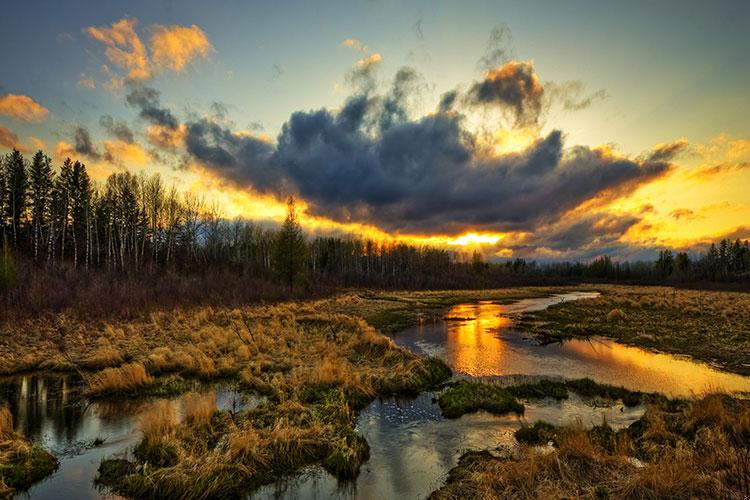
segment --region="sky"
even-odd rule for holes
[[[710,240],[750,236],[750,4],[746,1],[568,2],[473,1],[451,2],[366,0],[361,2],[35,1],[5,1],[0,26],[0,152],[44,150],[59,165],[68,156],[85,162],[92,177],[101,183],[113,172],[158,173],[168,185],[202,196],[226,217],[276,222],[284,218],[284,198],[294,193],[302,210],[303,227],[312,234],[340,233],[459,249],[478,249],[491,259],[522,257],[550,260],[588,259],[604,254],[623,259],[649,258],[660,248],[702,250]]]

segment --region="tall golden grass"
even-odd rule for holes
[[[151,384],[155,381],[148,373],[144,365],[138,362],[134,362],[117,367],[107,368],[91,376],[89,380],[89,393],[92,395],[101,395],[128,392]]]

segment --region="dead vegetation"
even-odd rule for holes
[[[261,307],[251,311],[203,311],[196,322],[207,321],[209,325],[192,333],[193,346],[153,350],[146,361],[149,370],[190,372],[200,365],[194,364],[198,350],[214,363],[211,370],[201,369],[197,372],[206,376],[228,372],[238,374],[239,383],[246,391],[265,394],[268,400],[259,408],[242,412],[217,411],[213,395],[187,395],[184,399],[183,418],[179,423],[169,402],[148,411],[142,420],[143,440],[134,450],[135,462],[105,461],[101,466],[98,480],[120,494],[136,498],[235,498],[247,490],[291,473],[308,464],[318,463],[339,478],[354,478],[370,453],[366,441],[355,432],[356,412],[378,395],[415,394],[449,378],[451,371],[440,361],[420,358],[400,348],[361,319],[336,313],[324,312],[316,304],[294,305]]]
[[[534,426],[545,433],[544,442],[528,441],[545,447],[523,445],[514,452],[495,454],[488,452],[471,452],[462,456],[458,466],[450,472],[446,485],[431,496],[436,499],[493,498],[601,498],[636,499],[659,498],[746,498],[750,493],[750,402],[719,394],[711,394],[689,402],[667,401],[650,406],[644,416],[626,429],[615,431],[605,423],[587,430],[579,423],[557,428],[548,424]],[[554,441],[554,447],[545,444]]]
[[[0,405],[0,498],[11,498],[16,492],[26,490],[30,485],[52,473],[57,467],[58,463],[54,456],[43,450],[40,446],[30,442],[14,431],[12,416],[7,407]]]
[[[524,314],[521,327],[547,341],[557,339],[598,335],[610,337],[627,344],[636,345],[677,354],[687,354],[699,360],[717,364],[728,370],[750,375],[750,293],[676,289],[664,287],[649,287],[597,285],[595,289],[602,293],[598,298],[567,302],[552,306],[545,310]]]

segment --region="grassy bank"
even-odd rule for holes
[[[615,431],[605,423],[586,430],[580,423],[561,427],[540,423],[516,432],[516,439],[523,444],[517,451],[504,453],[470,452],[462,456],[457,467],[450,472],[445,486],[431,495],[433,499],[500,498],[746,498],[750,493],[750,402],[718,394],[713,394],[688,402],[665,401],[650,406],[643,417],[627,428]],[[553,447],[540,448],[529,445],[554,443]]]
[[[750,293],[674,289],[663,287],[605,286],[596,286],[602,295],[597,298],[559,304],[542,311],[525,314],[520,324],[523,329],[532,333],[544,341],[599,335],[610,337],[624,343],[676,354],[685,354],[741,374],[750,374]]]
[[[58,465],[57,459],[38,445],[30,442],[14,432],[11,414],[6,407],[0,405],[0,498],[11,498],[14,494],[27,489],[34,483],[44,478],[56,470]]]
[[[450,370],[438,360],[419,358],[398,347],[359,318],[322,312],[317,308],[270,308],[255,318],[245,318],[252,326],[236,335],[252,354],[242,365],[237,375],[246,392],[263,393],[268,399],[258,408],[241,412],[217,411],[212,400],[197,396],[186,408],[184,421],[178,423],[171,405],[158,406],[142,419],[143,441],[134,449],[134,461],[108,460],[101,464],[98,482],[123,495],[136,498],[236,498],[243,492],[293,473],[306,465],[319,464],[340,479],[355,477],[369,453],[367,442],[354,431],[357,412],[378,395],[415,394],[450,378]],[[168,356],[164,362],[151,359],[148,368],[175,369]]]

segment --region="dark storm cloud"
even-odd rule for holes
[[[214,168],[219,174],[235,182],[246,184],[257,184],[260,189],[271,189],[279,180],[268,162],[268,158],[274,149],[270,144],[254,137],[235,134],[228,129],[214,122],[203,119],[187,124],[185,143],[189,154]]]
[[[134,135],[132,131],[124,121],[115,121],[110,115],[105,115],[100,117],[99,124],[103,128],[111,135],[120,140],[129,144],[133,144],[135,142]]]
[[[74,137],[74,150],[78,153],[94,159],[98,159],[102,156],[96,149],[92,141],[89,131],[85,128],[79,125],[76,129]]]
[[[350,98],[338,114],[324,109],[294,113],[284,125],[275,148],[253,137],[236,135],[216,124],[203,121],[189,124],[187,141],[189,154],[240,185],[251,185],[260,190],[277,192],[283,187],[293,188],[309,203],[311,212],[338,220],[356,220],[372,223],[389,230],[439,232],[450,233],[469,228],[502,230],[531,228],[545,221],[554,220],[581,203],[605,192],[624,190],[664,174],[670,168],[666,163],[613,158],[599,151],[583,147],[574,148],[564,155],[562,133],[555,130],[524,152],[500,157],[483,157],[475,138],[464,129],[459,115],[440,112],[415,120],[399,121],[377,134],[368,131],[368,117],[380,118],[385,108],[374,99],[360,95]]]
[[[600,252],[602,247],[617,244],[618,240],[632,227],[640,222],[640,218],[630,215],[595,214],[579,217],[568,223],[564,223],[547,231],[539,231],[530,242],[536,247],[541,247],[564,252],[585,250],[593,245]]]
[[[407,67],[400,68],[396,75],[392,86],[390,90],[384,98],[382,104],[383,108],[380,114],[379,124],[381,131],[386,130],[396,123],[403,123],[408,119],[407,112],[406,99],[414,90],[420,77],[414,69]]]
[[[515,117],[516,124],[522,126],[536,124],[542,111],[543,104],[544,88],[534,70],[532,62],[527,61],[511,61],[501,66],[487,71],[483,80],[474,83],[467,93],[466,99],[471,105],[498,106],[512,111]]]
[[[169,109],[162,107],[160,103],[160,92],[155,89],[144,86],[135,86],[126,97],[126,100],[129,105],[139,109],[139,116],[154,124],[176,129],[178,125],[178,121]]]

